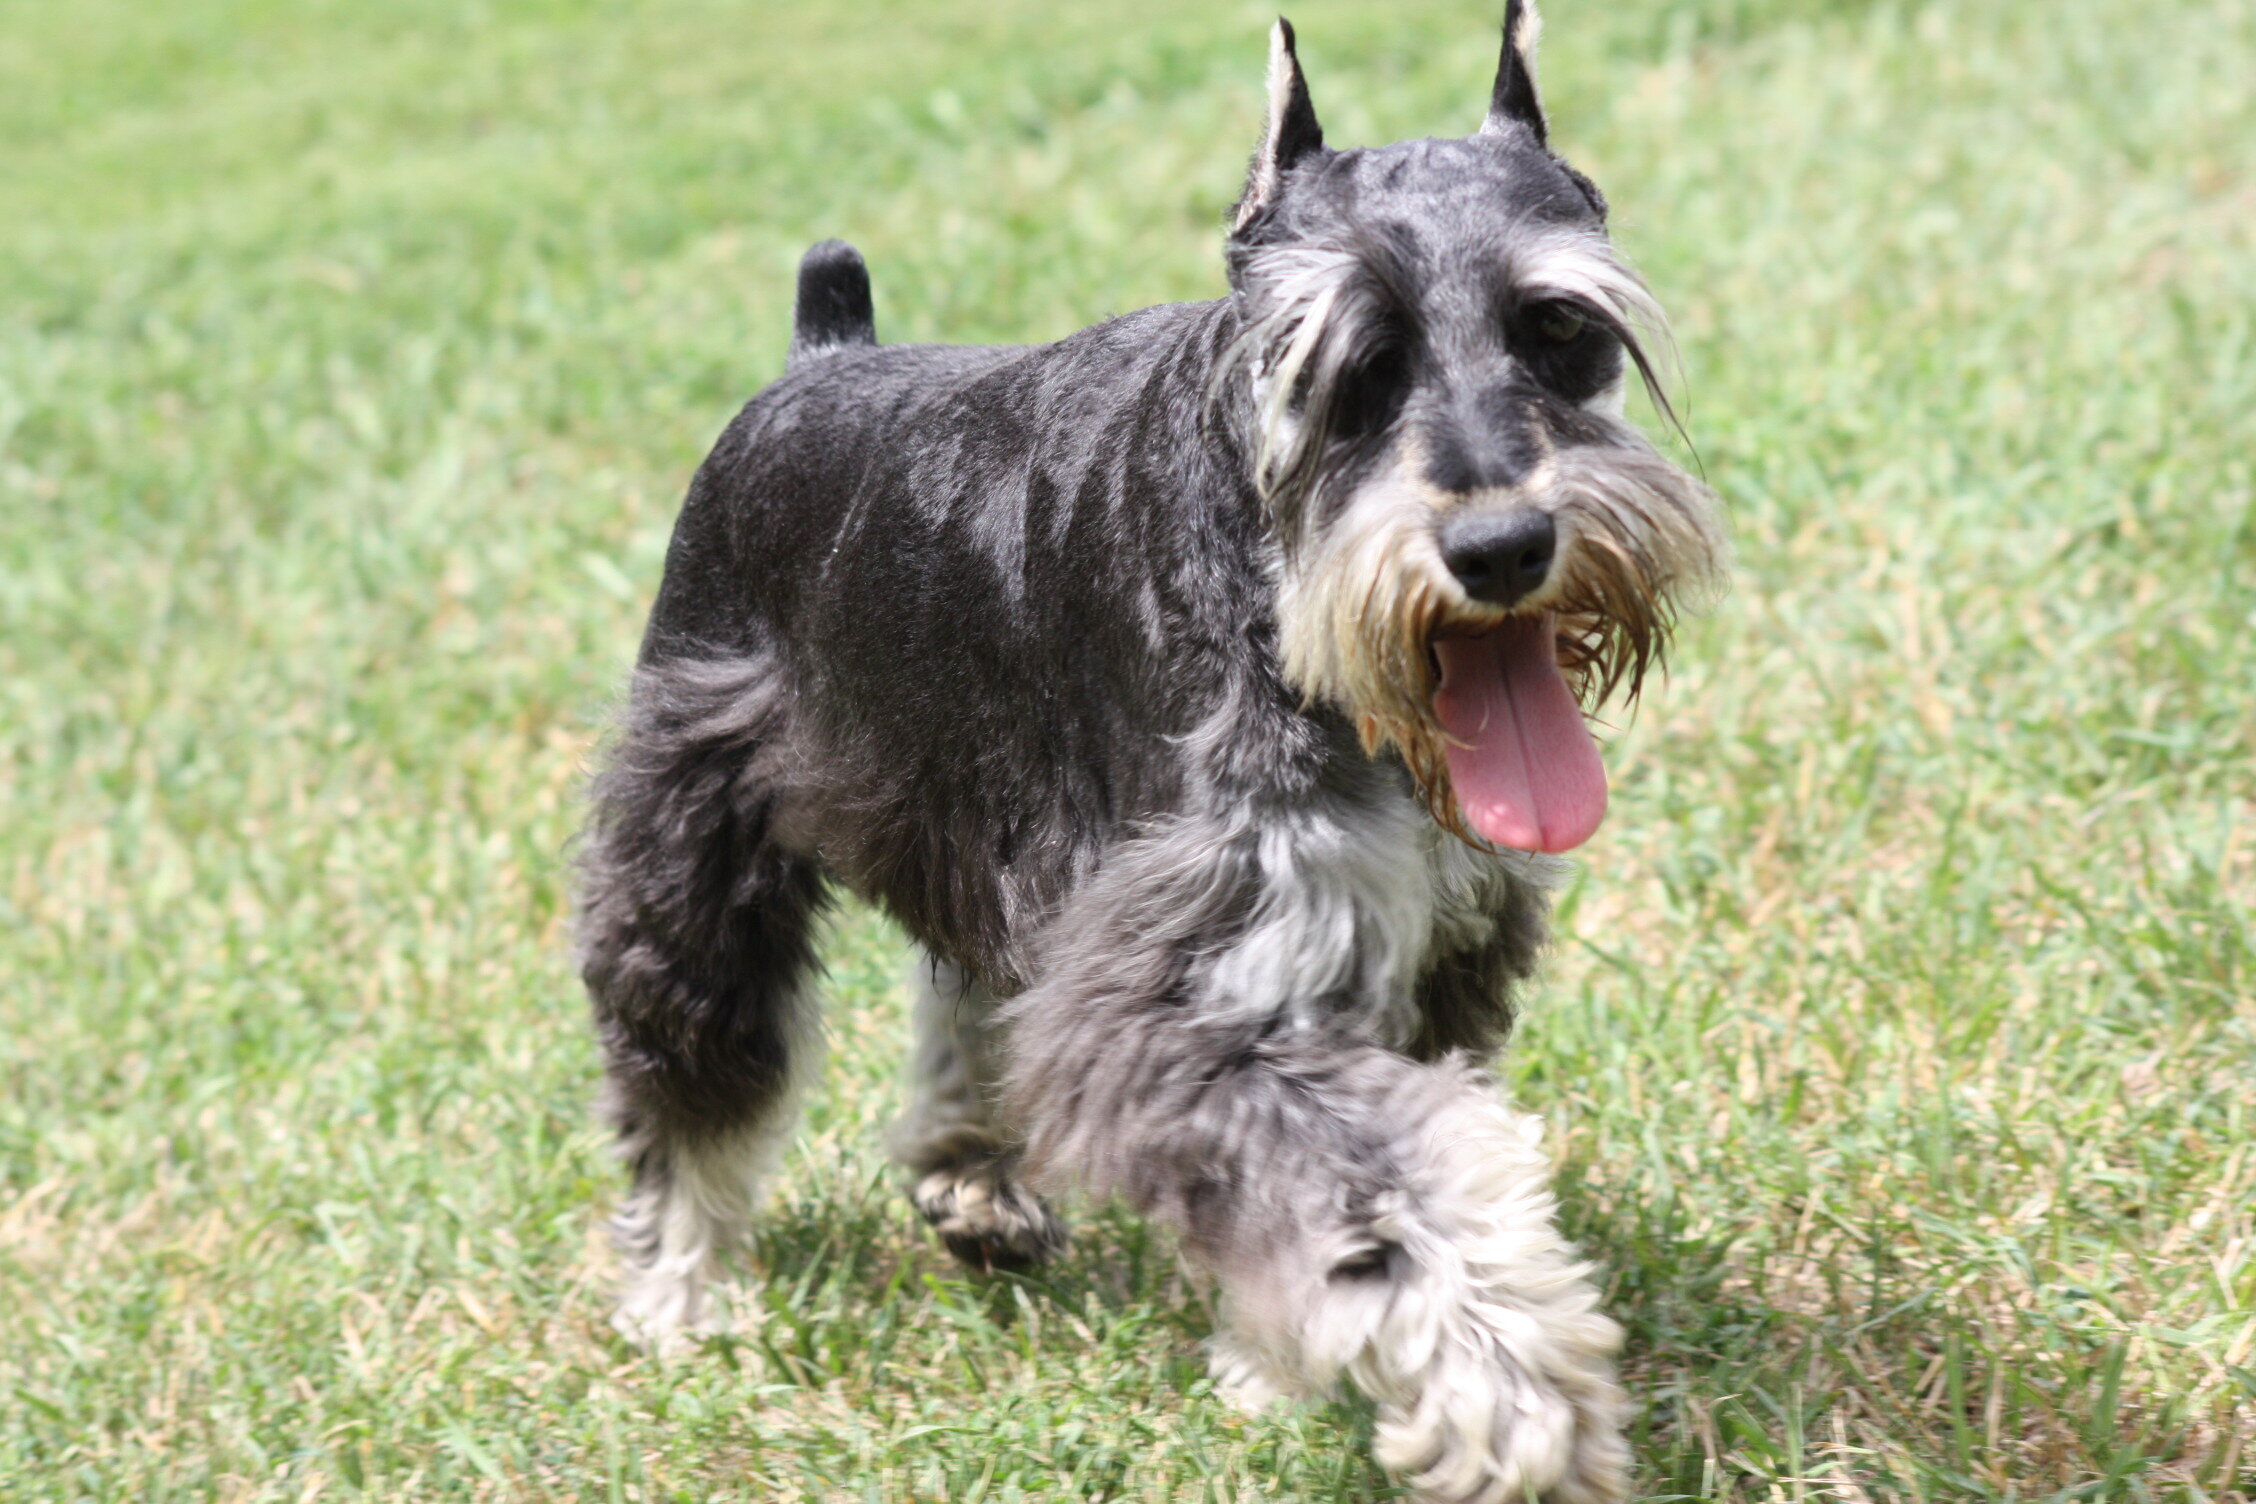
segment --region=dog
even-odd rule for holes
[[[1512,0],[1486,120],[1470,138],[1327,148],[1285,21],[1272,32],[1266,126],[1226,236],[1227,297],[1134,312],[1038,347],[879,346],[863,261],[835,240],[803,260],[787,369],[732,421],[689,487],[581,854],[579,945],[607,1069],[606,1104],[633,1181],[616,1217],[623,1331],[659,1346],[715,1325],[715,1261],[744,1234],[818,1044],[813,923],[837,888],[883,908],[920,944],[910,1107],[891,1141],[917,1206],[958,1256],[985,1270],[1037,1264],[1065,1241],[1045,1193],[1116,1195],[1165,1224],[1223,1312],[1212,1368],[1226,1394],[1249,1406],[1353,1384],[1375,1402],[1377,1457],[1426,1501],[1618,1500],[1627,1485],[1614,1325],[1555,1220],[1535,1122],[1510,1110],[1484,1071],[1544,943],[1550,890],[1605,812],[1606,779],[1584,710],[1636,695],[1682,608],[1719,580],[1727,552],[1716,500],[1623,417],[1633,373],[1664,413],[1655,299],[1609,244],[1601,192],[1551,151],[1531,65],[1537,16]]]

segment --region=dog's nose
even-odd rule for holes
[[[1471,598],[1502,607],[1511,607],[1543,584],[1554,561],[1557,533],[1551,515],[1531,507],[1504,513],[1478,513],[1454,518],[1442,528],[1439,542],[1445,564]]]

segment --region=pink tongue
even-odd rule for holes
[[[1512,619],[1481,638],[1442,638],[1434,644],[1443,675],[1433,703],[1440,724],[1451,740],[1445,751],[1456,798],[1473,829],[1496,847],[1560,853],[1586,842],[1604,818],[1607,796],[1604,768],[1580,710],[1557,665],[1554,621],[1545,617]]]

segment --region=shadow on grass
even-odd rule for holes
[[[1632,1404],[1631,1437],[1649,1499],[1763,1498],[1776,1488],[1827,1484],[1877,1497],[1943,1498],[2025,1504],[2211,1497],[2251,1481],[2237,1473],[2236,1409],[2256,1394],[2256,1370],[2212,1397],[2127,1392],[2122,1381],[2132,1341],[2107,1318],[2097,1293],[2067,1287],[2018,1305],[1979,1301],[1904,1261],[1886,1218],[1819,1271],[1746,1247],[1741,1233],[1703,1227],[1697,1209],[1673,1195],[1610,1200],[1582,1182],[1579,1165],[1561,1167],[1562,1228],[1601,1267],[1606,1309],[1626,1326],[1623,1380]],[[1873,1444],[1888,1435],[1925,1439],[1918,1451]]]
[[[1373,1410],[1359,1399],[1241,1417],[1212,1393],[1203,1348],[1213,1314],[1161,1231],[1116,1205],[1067,1206],[1074,1241],[1059,1260],[1032,1273],[980,1275],[953,1261],[885,1172],[773,1207],[757,1235],[734,1335],[709,1340],[708,1354],[759,1383],[800,1391],[816,1406],[837,1393],[869,1395],[859,1426],[899,1436],[884,1445],[914,1497],[958,1497],[1025,1465],[1052,1479],[1043,1498],[1175,1497],[1187,1477],[1203,1478],[1233,1498],[1250,1479],[1275,1481],[1294,1499],[1364,1504],[1398,1495],[1369,1458]],[[839,1480],[866,1475],[874,1453],[838,1444],[827,1466]]]

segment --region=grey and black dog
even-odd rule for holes
[[[1715,502],[1622,417],[1631,369],[1652,388],[1658,309],[1609,244],[1599,191],[1550,151],[1532,76],[1533,9],[1512,3],[1488,117],[1471,138],[1326,148],[1284,22],[1273,33],[1267,127],[1227,239],[1228,297],[1128,314],[1042,347],[877,346],[862,261],[835,241],[806,256],[788,370],[731,423],[689,489],[584,851],[581,944],[632,1189],[618,1217],[625,1330],[654,1344],[712,1325],[715,1258],[743,1233],[818,1041],[811,928],[834,885],[882,906],[923,945],[912,1106],[893,1141],[918,1207],[962,1258],[990,1268],[1039,1261],[1063,1240],[1036,1187],[1119,1195],[1169,1226],[1226,1313],[1214,1371],[1245,1402],[1323,1392],[1344,1377],[1378,1404],[1377,1451],[1426,1500],[1614,1500],[1625,1488],[1612,1324],[1553,1218],[1535,1123],[1510,1111],[1477,1063],[1500,1044],[1544,938],[1556,854],[1588,838],[1605,810],[1605,776],[1582,709],[1637,689],[1683,600],[1724,568]]]

